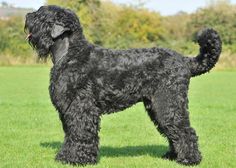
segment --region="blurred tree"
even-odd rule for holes
[[[170,42],[174,40],[178,40],[182,39],[185,40],[186,32],[188,32],[187,25],[191,19],[191,15],[187,14],[189,13],[181,12],[180,12],[175,15],[167,16],[166,16],[162,18],[163,22],[163,25],[168,33],[168,41]]]
[[[212,27],[220,32],[225,48],[232,52],[236,52],[236,24],[235,20],[236,16],[236,5],[232,5],[228,0],[219,0],[209,1],[208,6],[200,9],[196,12],[192,14],[181,12],[175,15],[162,17],[159,13],[150,11],[144,8],[143,4],[147,1],[145,0],[136,0],[137,3],[133,6],[129,5],[118,5],[109,0],[47,0],[48,4],[60,5],[60,6],[72,9],[80,18],[81,23],[84,28],[84,33],[88,40],[96,44],[111,48],[126,48],[149,47],[156,46],[157,44],[162,47],[171,48],[187,55],[196,53],[199,48],[197,44],[191,43],[195,36],[192,35],[204,27]],[[11,17],[0,19],[0,61],[6,56],[10,56],[15,59],[17,56],[19,58],[32,59],[32,50],[25,40],[24,42],[25,35],[22,30],[24,25],[21,17]]]
[[[6,20],[1,20],[0,25],[0,49],[1,53],[4,53],[8,55],[26,57],[32,54],[32,51],[29,46],[26,42],[25,39],[25,35],[23,32],[23,25],[22,18],[20,17],[13,17]]]
[[[135,6],[124,6],[116,5],[109,1],[94,1],[90,0],[64,1],[60,0],[55,2],[55,0],[48,0],[48,4],[58,4],[63,6],[70,7],[80,16],[80,19],[85,31],[86,37],[94,43],[114,48],[141,47],[151,43],[155,43],[159,40],[163,40],[165,31],[161,24],[161,16],[157,13],[149,11],[140,7],[141,1],[139,3],[139,7]]]
[[[3,1],[2,3],[1,1],[1,5],[4,9],[5,8],[9,6],[7,2]]]
[[[210,27],[214,28],[220,32],[224,44],[231,45],[236,42],[236,22],[234,21],[236,16],[236,6],[229,3],[229,1],[221,0],[219,1],[213,1],[208,7],[200,9],[194,14],[192,15],[191,20],[187,26],[188,29],[192,31],[191,33],[187,35],[191,40],[195,36],[191,36],[192,32],[196,33],[201,29],[204,27]]]
[[[154,12],[151,12],[145,9],[139,9],[131,7],[123,7],[119,12],[116,22],[114,23],[116,28],[113,33],[115,38],[113,39],[112,43],[117,43],[120,39],[122,42],[122,44],[116,46],[123,48],[134,47],[143,47],[151,43],[155,43],[158,41],[164,40],[165,34],[166,33],[163,27],[161,22],[161,18],[159,14]]]

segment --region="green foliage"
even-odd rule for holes
[[[23,31],[23,27],[24,27],[22,18],[20,17],[12,17],[9,19],[0,21],[0,50],[1,54],[5,54],[10,55],[16,57],[20,56],[25,58],[30,55],[32,55],[31,49],[25,40],[25,36],[26,36]]]
[[[221,60],[232,60],[232,62],[236,62],[235,54],[236,50],[236,22],[234,21],[236,16],[236,5],[232,5],[226,0],[211,0],[208,6],[197,10],[195,13],[191,14],[180,12],[175,15],[169,16],[161,16],[159,13],[150,11],[143,7],[143,1],[137,0],[137,4],[132,6],[118,5],[108,0],[104,1],[96,0],[47,0],[47,4],[53,4],[72,9],[80,18],[81,23],[83,27],[86,38],[91,42],[106,47],[119,49],[122,48],[138,48],[158,46],[163,47],[170,48],[186,55],[196,55],[200,47],[192,42],[196,39],[196,33],[201,29],[205,27],[212,27],[219,31],[223,41],[224,49],[227,53],[223,55],[229,57]],[[7,59],[19,59],[22,61],[32,59],[32,50],[24,39],[25,35],[23,28],[24,19],[18,16],[19,17],[11,17],[7,19],[0,20],[0,64],[4,62],[3,58],[8,57]],[[230,66],[227,61],[223,66]]]
[[[120,9],[116,10],[117,13],[111,18],[113,26],[109,28],[109,22],[106,24],[101,26],[104,27],[104,34],[107,33],[104,37],[102,45],[103,44],[108,47],[117,48],[143,47],[148,45],[157,43],[157,41],[164,41],[165,31],[161,23],[161,18],[159,14],[154,12],[151,12],[147,10],[124,6]],[[104,10],[109,8],[104,8]]]
[[[158,13],[152,12],[142,8],[137,8],[129,6],[122,6],[116,5],[108,1],[104,1],[104,2],[88,0],[78,1],[62,1],[48,0],[48,4],[55,4],[70,8],[76,12],[80,17],[81,22],[84,28],[85,34],[88,39],[97,44],[103,45],[108,47],[117,48],[141,47],[151,43],[155,43],[159,40],[164,40],[164,30],[161,24],[161,17]]]
[[[167,16],[162,18],[163,22],[163,25],[168,33],[167,35],[169,40],[169,41],[178,40],[183,39],[181,40],[186,40],[186,35],[189,31],[187,25],[191,19],[191,15],[188,14],[184,12],[180,12],[175,15],[169,16]]]
[[[236,7],[235,5],[231,5],[228,1],[220,1],[217,3],[213,3],[208,6],[208,7],[200,9],[194,14],[192,15],[191,20],[188,25],[188,29],[192,30],[192,32],[196,32],[200,29],[204,27],[212,27],[219,31],[222,39],[223,43],[227,45],[231,45],[236,43],[236,22],[234,21],[236,16]]]

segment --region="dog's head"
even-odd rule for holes
[[[28,34],[27,39],[33,48],[37,50],[38,55],[41,59],[42,57],[46,58],[50,53],[50,49],[53,45],[55,41],[59,38],[64,35],[69,35],[75,32],[75,31],[81,33],[82,33],[82,29],[80,25],[79,20],[75,14],[70,10],[61,8],[57,6],[41,6],[37,11],[30,13],[29,12],[26,16],[25,25],[25,30]]]

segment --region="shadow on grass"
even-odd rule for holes
[[[100,157],[104,157],[103,156],[107,157],[111,157],[128,156],[134,156],[149,155],[155,157],[161,157],[168,149],[169,148],[163,145],[146,145],[144,146],[131,146],[119,147],[101,146],[100,149]],[[57,142],[43,142],[45,143],[40,143],[40,146],[47,148],[49,148],[59,150],[62,144],[63,143]]]

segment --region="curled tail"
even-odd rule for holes
[[[193,58],[187,58],[187,62],[189,65],[189,66],[191,73],[192,76],[197,76],[205,73],[209,71],[214,67],[218,60],[221,52],[222,46],[221,40],[218,34],[215,30],[208,28],[206,28],[198,33],[198,37],[197,37],[199,45],[200,45],[200,52],[198,56]]]

